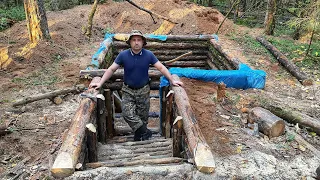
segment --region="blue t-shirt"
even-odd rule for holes
[[[124,67],[124,83],[132,87],[137,88],[143,87],[145,85],[149,82],[149,77],[148,72],[150,64],[154,65],[158,60],[152,52],[148,50],[144,49],[143,49],[137,54],[136,54],[129,49],[121,52],[119,54],[116,58],[114,62],[119,65]]]

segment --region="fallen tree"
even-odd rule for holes
[[[318,119],[313,118],[305,114],[295,111],[281,107],[276,105],[272,105],[268,103],[267,103],[262,106],[272,112],[274,114],[280,117],[290,123],[294,124],[298,123],[300,125],[304,127],[308,127],[309,128],[313,131],[320,135],[320,120]]]
[[[295,77],[297,78],[302,85],[308,86],[313,84],[313,83],[312,79],[309,79],[305,73],[301,71],[300,71],[299,67],[298,67],[293,63],[274,46],[268,41],[262,37],[258,37],[255,39],[268,49],[283,66]]]
[[[13,107],[17,106],[22,105],[36,101],[44,99],[53,99],[58,96],[70,93],[77,93],[84,90],[85,88],[85,86],[83,85],[79,85],[71,88],[62,89],[47,93],[33,96],[27,97],[23,99],[19,100],[12,104]]]

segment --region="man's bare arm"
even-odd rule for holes
[[[120,66],[118,64],[114,63],[105,71],[105,72],[101,79],[99,83],[93,83],[88,86],[91,87],[96,87],[96,89],[99,89],[104,83],[105,82],[107,81]]]
[[[182,86],[183,84],[182,82],[178,81],[174,81],[171,74],[167,68],[159,61],[155,63],[154,66],[155,67],[169,80],[170,84],[174,85],[175,86]]]

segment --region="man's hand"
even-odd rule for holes
[[[183,82],[179,81],[175,81],[175,80],[170,83],[174,86],[183,86]]]
[[[93,88],[97,90],[97,89],[101,88],[102,84],[100,82],[98,83],[90,83],[89,88]]]

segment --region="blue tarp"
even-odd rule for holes
[[[105,35],[105,39],[101,44],[100,42],[100,46],[97,52],[92,56],[92,60],[90,65],[85,69],[87,70],[98,69],[99,67],[99,63],[98,58],[101,52],[106,49],[106,45],[105,47],[106,42],[114,40],[113,39],[114,34],[107,34]]]
[[[164,41],[168,40],[167,39],[167,35],[160,35],[148,34],[144,36],[146,37],[159,40]]]
[[[170,73],[178,75],[180,77],[184,77],[196,79],[206,81],[210,81],[218,83],[223,82],[229,88],[243,89],[254,88],[263,89],[265,85],[266,73],[261,70],[253,70],[248,66],[244,64],[240,64],[238,70],[206,70],[187,68],[170,68]],[[168,80],[162,76],[160,80],[160,87],[166,86],[170,85],[169,84]]]

